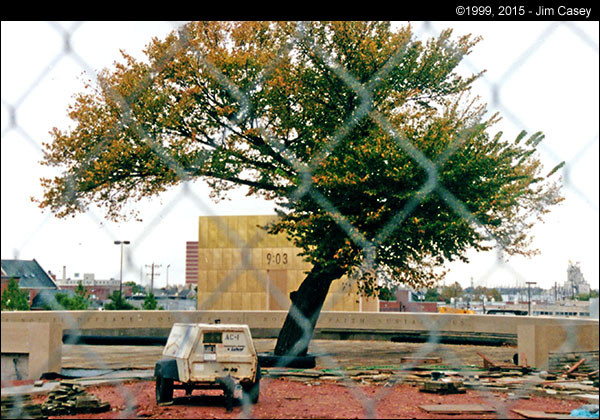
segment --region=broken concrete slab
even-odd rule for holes
[[[515,409],[511,409],[511,411],[525,418],[532,419],[569,419],[573,420],[580,419],[585,419],[583,418],[589,419],[589,417],[579,417],[571,416],[570,414],[554,413],[547,412],[536,410]]]
[[[476,414],[495,413],[496,409],[492,406],[481,404],[436,404],[432,405],[421,405],[418,407],[429,413],[444,414]]]

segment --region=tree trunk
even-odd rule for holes
[[[292,356],[305,356],[324,302],[328,294],[331,283],[343,275],[343,270],[337,267],[326,268],[316,265],[307,276],[296,291],[290,293],[291,306],[277,340],[274,352],[277,356],[287,355]]]

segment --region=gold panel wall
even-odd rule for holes
[[[289,293],[297,289],[312,266],[297,255],[301,251],[289,242],[284,234],[270,235],[262,228],[275,219],[274,215],[266,216],[204,216],[199,218],[198,251],[198,309],[207,310],[288,310],[290,305]],[[344,278],[333,283],[326,301],[323,310],[346,311],[378,311],[378,300],[359,298],[354,289],[347,286]]]

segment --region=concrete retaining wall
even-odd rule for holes
[[[44,373],[52,372],[61,373],[62,341],[62,330],[58,324],[46,322],[5,322],[3,317],[1,328],[2,380],[29,379],[37,379]]]
[[[513,338],[514,342],[518,339],[520,353],[524,353],[530,366],[544,366],[549,351],[558,351],[570,342],[580,350],[598,350],[598,320],[549,317],[424,313],[338,312],[322,312],[318,322],[314,337],[338,338],[393,339],[395,335],[419,333],[426,338],[432,335],[484,335]],[[2,312],[2,352],[5,353],[5,342],[20,340],[20,335],[11,333],[5,336],[5,326],[10,324],[14,331],[16,323],[44,324],[49,330],[79,334],[130,335],[166,334],[175,322],[210,323],[218,319],[223,323],[248,324],[256,337],[276,336],[284,321],[287,311],[138,311],[64,311]],[[48,366],[53,366],[54,361],[48,360]],[[52,351],[54,359],[57,352]]]
[[[317,325],[318,330],[354,330],[387,332],[408,331],[442,331],[509,334],[517,336],[519,326],[532,324],[537,325],[591,325],[598,328],[598,320],[549,317],[537,317],[504,315],[498,316],[488,315],[423,313],[339,312],[322,312]],[[254,328],[263,328],[280,329],[288,312],[281,311],[138,311],[42,311],[20,312],[1,312],[2,326],[7,322],[40,322],[58,324],[63,329],[75,330],[80,329],[120,329],[133,330],[141,328],[170,328],[174,322],[212,322],[216,319],[220,319],[222,323],[242,323]]]
[[[598,323],[594,324],[586,324],[570,322],[565,322],[558,325],[541,325],[532,323],[518,326],[518,354],[526,356],[527,364],[542,369],[548,369],[548,360],[550,352],[559,352],[563,353],[574,352],[585,352],[599,349],[599,332]]]

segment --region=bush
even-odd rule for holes
[[[30,309],[29,297],[29,293],[25,290],[21,290],[18,285],[18,283],[15,278],[11,278],[8,283],[6,290],[2,293],[1,302],[1,310],[21,311],[25,311]]]

